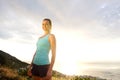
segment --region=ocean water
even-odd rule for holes
[[[85,65],[90,67],[88,69],[84,69],[82,72],[78,71],[78,74],[89,75],[91,75],[99,77],[104,78],[108,80],[120,80],[120,63],[90,63],[92,64],[87,64]]]
[[[83,64],[79,63],[73,66],[72,64],[70,65],[65,64],[67,65],[64,64],[63,66],[62,64],[60,65],[61,64],[57,65],[57,68],[55,69],[62,73],[68,75],[88,75],[98,77],[109,80],[120,80],[120,62],[105,62],[99,63],[101,62],[97,63],[98,62],[94,63],[81,63]]]

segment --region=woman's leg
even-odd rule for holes
[[[35,80],[44,80],[41,78],[36,76],[32,76],[32,79]]]
[[[48,79],[45,78],[45,77],[41,79],[43,80],[52,80],[52,77]]]

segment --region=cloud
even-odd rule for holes
[[[0,2],[0,12],[1,10],[0,17],[0,38],[4,39],[17,38],[32,39],[40,32],[38,31],[40,24],[41,26],[41,20],[46,17],[51,18],[53,22],[53,24],[58,25],[55,27],[59,28],[60,26],[63,30],[65,28],[69,30],[69,29],[73,29],[73,31],[81,31],[83,30],[85,34],[89,34],[89,36],[96,38],[96,36],[100,38],[103,37],[109,37],[111,38],[120,36],[120,27],[119,29],[120,17],[119,11],[120,7],[119,4],[120,4],[119,0],[105,0],[107,1],[101,0],[91,0],[93,1],[85,0],[71,0],[67,1],[62,0],[58,1],[54,0],[55,1],[43,0],[35,0],[37,1],[31,0],[12,0],[14,1],[7,0],[3,0],[1,1]]]
[[[98,10],[97,18],[98,20],[96,21],[98,21],[100,25],[102,25],[106,28],[109,33],[109,36],[110,34],[112,38],[119,37],[120,37],[120,26],[119,28],[120,24],[120,2],[116,0],[116,2],[112,2],[105,5],[104,4],[104,8],[103,5],[99,11]]]
[[[37,27],[39,24],[40,23],[36,21],[41,21],[37,19],[39,18],[36,18],[36,15],[35,15],[29,11],[27,10],[26,12],[25,10],[21,5],[15,2],[5,1],[3,1],[0,9],[2,13],[0,13],[0,29],[1,27],[0,32],[1,32],[0,34],[0,38],[5,39],[9,39],[16,38],[20,39],[21,38],[31,40],[35,37],[32,37],[37,34],[35,31],[35,29],[36,31],[38,27]]]
[[[14,36],[9,33],[9,32],[1,30],[0,31],[0,38],[4,39],[8,39],[12,37]]]

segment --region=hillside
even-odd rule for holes
[[[16,69],[21,68],[28,66],[28,64],[17,59],[16,57],[12,56],[5,52],[0,50],[0,65],[5,66]]]

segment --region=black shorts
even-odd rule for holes
[[[31,71],[33,76],[44,77],[46,76],[49,68],[50,64],[44,65],[39,65],[33,64]]]

